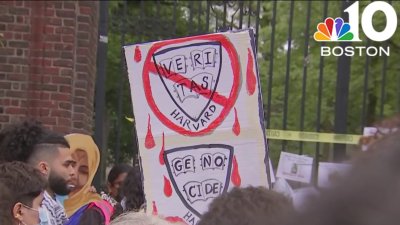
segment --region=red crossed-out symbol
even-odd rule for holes
[[[147,55],[143,68],[143,82],[146,99],[151,109],[161,122],[171,129],[183,135],[192,136],[198,136],[206,134],[212,131],[221,124],[230,111],[234,104],[235,104],[238,93],[240,80],[240,67],[236,50],[233,45],[228,39],[227,37],[221,34],[213,34],[209,35],[196,36],[158,42],[151,47]],[[220,77],[232,75],[233,83],[229,96],[225,96],[218,93],[216,89],[214,93],[210,90],[205,92],[196,92],[199,94],[222,106],[223,108],[219,115],[206,127],[198,131],[194,131],[188,130],[174,123],[161,112],[158,106],[157,106],[153,97],[153,91],[150,82],[150,73],[154,75],[162,75],[165,79],[169,79],[174,82],[178,82],[186,87],[190,88],[191,81],[180,74],[174,72],[174,76],[167,76],[158,73],[153,61],[151,60],[154,53],[163,47],[170,45],[184,43],[191,41],[200,41],[198,42],[207,41],[220,42],[222,47],[225,49],[228,54],[229,58],[221,60],[230,65],[233,73],[231,74],[221,74]],[[198,91],[194,89],[193,91]]]

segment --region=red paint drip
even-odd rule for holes
[[[159,156],[159,162],[162,166],[163,165],[165,164],[164,159],[165,143],[164,136],[164,132],[162,135],[162,146]]]
[[[237,160],[235,155],[233,158],[233,170],[231,178],[231,180],[234,185],[234,186],[239,187],[241,184],[241,178],[239,172],[239,170]]]
[[[166,217],[165,220],[172,223],[178,223],[187,224],[183,219],[177,216],[168,216],[170,217]]]
[[[145,147],[148,149],[150,149],[154,147],[155,145],[154,137],[153,137],[151,129],[150,119],[150,115],[148,115],[148,127],[146,136],[145,141]]]
[[[172,189],[170,181],[164,176],[164,193],[166,197],[170,197],[172,194]]]
[[[235,120],[235,121],[232,128],[233,133],[237,136],[240,134],[240,124],[238,119],[237,112],[236,108],[234,106]]]
[[[155,201],[152,201],[152,205],[153,209],[152,215],[158,215],[158,212],[157,207]]]
[[[135,49],[134,59],[136,62],[140,62],[142,57],[140,48],[138,47],[140,46],[136,46]]]
[[[256,77],[253,69],[254,65],[254,60],[252,56],[250,48],[248,48],[248,60],[246,77],[247,89],[249,95],[253,95],[255,91],[256,83]]]

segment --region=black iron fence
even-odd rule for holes
[[[316,42],[313,37],[318,25],[328,17],[342,17],[346,22],[349,15],[343,11],[355,1],[291,1],[134,1],[110,2],[109,19],[109,52],[112,47],[112,37],[117,43],[118,51],[126,43],[138,43],[226,30],[235,30],[253,27],[256,36],[259,67],[267,128],[272,129],[347,134],[361,134],[364,127],[382,118],[400,111],[400,68],[398,62],[400,58],[399,50],[400,42],[399,31],[388,41],[378,42],[369,40],[360,29],[360,38],[362,42],[355,43],[349,42],[334,43]],[[115,116],[112,120],[109,133],[109,148],[114,155],[114,161],[121,161],[125,154],[135,154],[137,150],[131,128],[127,130],[130,140],[123,139],[124,126],[132,126],[124,118],[132,114],[132,109],[126,72],[123,68],[124,62],[123,56],[116,72],[112,64],[108,64],[107,77],[113,76],[117,81],[108,85],[117,101],[108,98],[109,113]],[[314,156],[316,160],[332,160],[339,161],[346,158],[346,146],[342,144],[326,144],[298,141],[275,140],[269,139],[270,156],[276,164],[280,151],[287,151]],[[390,56],[368,56],[366,52],[357,53],[353,56],[320,56],[321,46],[333,47],[340,46],[390,47]],[[374,17],[374,25],[377,30],[385,28],[385,15],[377,13]],[[360,12],[371,2],[361,1]],[[399,12],[400,2],[389,2]]]

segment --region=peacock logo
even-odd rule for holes
[[[314,33],[314,39],[319,42],[338,41],[352,41],[354,37],[353,33],[351,32],[350,31],[351,27],[349,23],[345,23],[342,18],[339,17],[335,19],[334,19],[330,17],[325,19],[324,23],[320,23],[316,26],[318,31]]]

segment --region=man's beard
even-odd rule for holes
[[[67,195],[71,192],[70,188],[69,188],[66,180],[65,180],[60,176],[59,176],[53,172],[50,172],[49,178],[48,181],[50,189],[56,194],[59,195]]]

